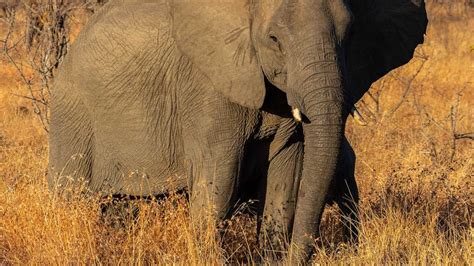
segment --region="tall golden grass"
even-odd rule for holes
[[[455,139],[459,134],[473,132],[474,33],[474,18],[472,9],[460,4],[429,4],[430,24],[425,44],[417,50],[417,57],[410,63],[377,82],[358,106],[367,125],[360,125],[349,119],[347,134],[356,151],[358,157],[356,173],[361,192],[361,206],[360,243],[357,248],[341,242],[341,222],[336,207],[327,208],[323,217],[322,238],[316,244],[315,264],[435,264],[468,265],[473,263],[473,221],[474,191],[473,142],[468,139]],[[53,196],[47,189],[45,176],[48,148],[47,136],[33,113],[28,100],[12,95],[24,93],[24,87],[13,68],[0,57],[0,264],[66,264],[70,263],[91,264],[188,264],[257,263],[261,258],[255,242],[255,218],[248,214],[238,214],[230,221],[223,238],[223,245],[216,240],[216,231],[196,232],[189,218],[186,198],[173,194],[163,201],[141,201],[130,203],[139,205],[140,211],[136,220],[131,214],[123,218],[124,226],[115,226],[98,211],[107,199],[84,199],[78,196],[67,202]]]

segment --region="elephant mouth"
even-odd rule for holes
[[[285,68],[277,69],[276,68],[271,71],[266,71],[262,66],[262,72],[266,79],[267,80],[276,87],[283,91],[285,91],[288,96],[287,83],[287,73]],[[291,101],[288,101],[288,97],[287,96],[287,101],[288,103],[291,107],[291,112],[293,119],[294,117],[295,122],[299,124],[304,122],[305,121],[304,116],[301,110],[303,110],[297,105],[291,105]]]
[[[287,83],[287,72],[285,68],[283,67],[274,67],[276,68],[262,66],[262,71],[265,77],[275,86],[284,91],[286,91]]]

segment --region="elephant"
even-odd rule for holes
[[[162,195],[174,190],[187,190],[189,194],[190,214],[194,221],[202,221],[204,208],[210,208],[210,216],[217,222],[229,217],[236,202],[249,197],[257,197],[259,204],[259,236],[267,235],[270,243],[276,243],[282,238],[297,249],[292,254],[300,261],[308,261],[313,252],[314,238],[318,237],[321,216],[326,203],[335,201],[344,213],[356,222],[358,194],[354,176],[355,155],[345,136],[345,124],[352,108],[374,82],[392,70],[410,61],[417,46],[423,42],[428,20],[423,0],[248,0],[205,1],[183,0],[116,0],[107,2],[87,23],[60,66],[51,96],[50,152],[48,181],[52,191],[67,193],[68,189],[81,186],[87,195],[130,195],[135,196]],[[355,225],[349,222],[348,229],[356,239]]]

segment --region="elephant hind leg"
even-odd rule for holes
[[[66,197],[71,192],[84,189],[91,178],[92,173],[94,148],[94,137],[92,127],[84,105],[79,100],[73,101],[66,97],[61,98],[56,95],[54,104],[51,109],[51,115],[52,119],[49,138],[50,142],[50,151],[48,175],[48,181],[50,190],[61,193],[66,193]]]
[[[340,209],[342,214],[342,219],[344,227],[344,241],[349,242],[358,243],[359,211],[358,207],[359,199],[359,193],[355,178],[355,154],[347,139],[344,139],[342,146],[342,154],[338,173],[336,179],[337,179],[336,186],[336,194],[335,201]]]

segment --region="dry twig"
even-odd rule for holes
[[[7,32],[1,41],[3,54],[10,64],[16,71],[27,90],[29,95],[21,95],[14,93],[12,94],[31,100],[34,111],[38,116],[45,130],[48,131],[49,123],[49,95],[51,91],[53,79],[56,71],[69,48],[69,31],[72,13],[76,10],[96,8],[107,1],[101,0],[50,0],[46,1],[35,0],[16,2],[14,6],[8,6],[6,15],[3,19],[7,26]],[[22,27],[26,30],[20,35]],[[23,16],[18,16],[18,12],[22,12]]]

